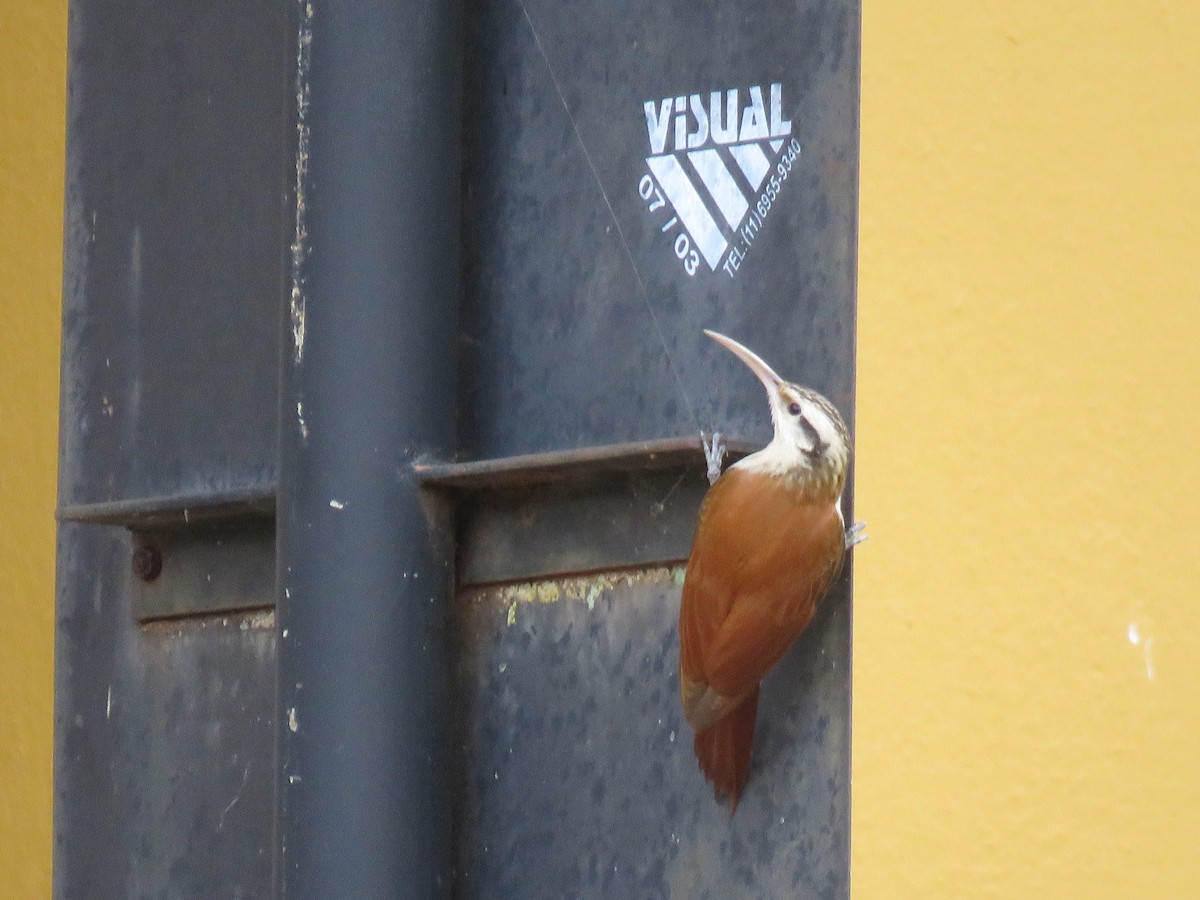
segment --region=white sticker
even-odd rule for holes
[[[777,200],[800,155],[800,143],[792,136],[792,122],[783,117],[782,83],[762,86],[672,97],[643,102],[650,153],[646,158],[648,171],[638,181],[638,192],[654,222],[669,239],[673,252],[689,276],[695,276],[702,260],[711,272],[719,269],[734,277]]]

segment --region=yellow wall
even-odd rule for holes
[[[858,504],[873,536],[857,555],[853,876],[855,897],[1186,897],[1200,890],[1200,448],[1200,6],[1182,3],[868,3],[864,13]],[[65,41],[65,1],[0,7],[0,616],[0,837],[8,895],[45,897],[49,889],[53,536]]]
[[[873,534],[856,559],[852,872],[855,898],[1200,897],[1200,162],[1200,4],[1178,2],[1024,2],[868,2],[864,11],[857,508]]]
[[[0,3],[0,861],[0,897],[45,898],[50,892],[54,553],[53,507],[55,502],[65,94],[66,2]]]

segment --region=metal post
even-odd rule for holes
[[[378,3],[374,0],[299,2],[296,240],[282,362],[278,531],[280,670],[279,894],[284,897],[431,897],[448,892],[450,859],[449,664],[446,603],[451,589],[450,553],[432,534],[409,469],[414,455],[452,452],[455,432],[455,342],[459,286],[461,14],[457,0]]]

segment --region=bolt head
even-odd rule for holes
[[[151,544],[140,544],[134,548],[131,557],[131,568],[134,575],[141,580],[147,582],[153,581],[161,574],[162,566],[162,553],[157,547]]]

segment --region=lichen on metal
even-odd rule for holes
[[[614,588],[641,585],[671,584],[677,587],[682,584],[685,569],[681,564],[632,570],[621,570],[584,575],[472,588],[463,592],[464,601],[473,604],[491,604],[505,611],[506,625],[513,626],[517,621],[519,607],[523,605],[550,604],[566,601],[584,603],[591,612],[599,598]]]

